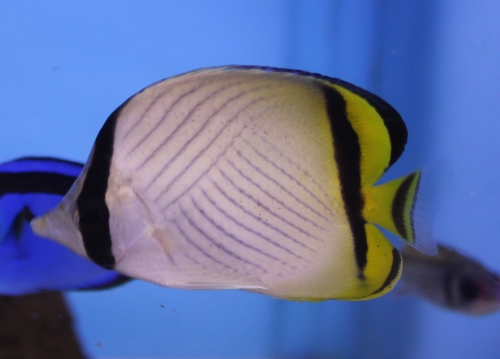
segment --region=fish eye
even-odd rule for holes
[[[459,292],[461,296],[465,301],[470,302],[474,301],[478,298],[480,293],[480,289],[473,279],[469,278],[462,278],[459,283]]]

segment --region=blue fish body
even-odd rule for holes
[[[40,237],[33,233],[29,223],[32,218],[43,214],[58,204],[83,168],[82,164],[51,158],[24,158],[0,164],[0,295],[21,295],[49,290],[58,291],[108,288],[126,282],[128,278],[110,270],[105,269],[82,257],[53,241]]]

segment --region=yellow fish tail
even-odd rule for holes
[[[364,189],[365,203],[363,214],[367,222],[376,224],[397,235],[406,241],[410,245],[427,254],[434,254],[436,248],[432,245],[433,240],[429,238],[418,222],[418,214],[415,210],[418,198],[421,170],[377,186],[369,187]]]

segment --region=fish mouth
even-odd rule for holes
[[[52,211],[44,215],[33,218],[30,222],[31,228],[36,235],[53,240],[60,243],[64,243],[62,242],[59,237],[65,237],[64,233],[60,233],[62,229],[57,224],[61,222],[57,219],[60,215],[59,211]]]
[[[30,221],[30,225],[34,233],[39,236],[52,240],[70,249],[80,255],[87,257],[86,252],[82,241],[80,232],[68,211],[64,211],[62,206],[60,205],[42,216],[36,217]]]

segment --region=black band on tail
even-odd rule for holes
[[[408,194],[415,179],[416,173],[411,174],[407,176],[407,177],[401,184],[397,190],[393,201],[392,208],[392,215],[394,224],[400,236],[406,240],[415,238],[413,232],[409,237],[408,229],[405,222],[405,208],[408,198]]]

